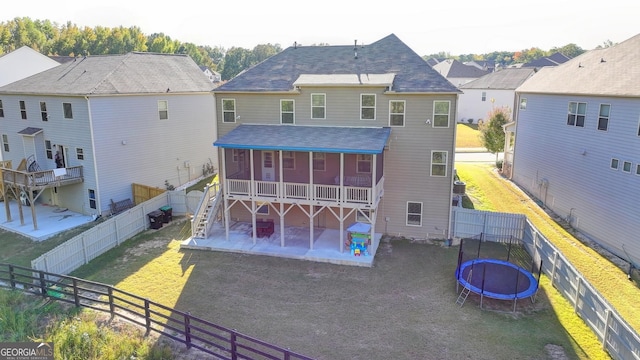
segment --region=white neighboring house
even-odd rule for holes
[[[217,83],[221,81],[221,74],[217,72],[212,70],[205,66],[200,66],[200,68],[207,77],[212,83]]]
[[[24,46],[9,53],[0,56],[0,87],[5,85],[60,65],[60,63],[34,50],[27,46]],[[0,161],[4,160],[0,151]],[[0,113],[2,110],[2,105],[0,102]]]
[[[513,111],[516,103],[515,89],[527,80],[536,71],[532,68],[522,68],[518,69],[505,69],[490,73],[458,87],[464,92],[459,97],[458,118],[460,122],[467,123],[478,123],[479,118],[487,120],[488,113],[494,108],[507,107]],[[512,113],[512,120],[515,115]]]
[[[562,217],[576,229],[619,257],[640,267],[640,210],[640,123],[640,34],[611,47],[589,51],[557,66],[543,68],[516,90],[519,99],[512,179],[520,186],[539,199],[540,203]]]
[[[479,78],[491,72],[490,71],[480,69],[473,65],[466,65],[454,59],[447,59],[432,66],[432,68],[442,75],[454,85],[454,86],[459,87],[462,85]]]
[[[18,173],[17,168],[24,158],[32,180],[28,185],[38,194],[38,202],[64,207],[83,214],[107,214],[110,210],[110,202],[132,199],[132,182],[165,189],[165,183],[178,186],[201,177],[206,166],[218,163],[211,144],[215,138],[215,104],[212,92],[212,85],[193,60],[189,56],[135,52],[122,55],[89,56],[72,61],[0,88],[0,99],[3,104],[0,133],[4,159],[13,161],[13,169],[5,172],[4,184],[10,186],[25,186],[11,183],[11,172]],[[61,156],[60,163],[55,162],[56,152]]]

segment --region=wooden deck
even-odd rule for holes
[[[2,170],[2,179],[5,187],[13,186],[24,190],[30,190],[34,191],[54,187],[58,187],[78,183],[84,181],[83,174],[83,166],[72,167],[32,172],[23,171],[4,168]]]

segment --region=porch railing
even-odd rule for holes
[[[66,183],[75,183],[83,181],[83,166],[76,166],[59,169],[30,172],[3,168],[2,173],[3,183],[31,187],[44,187],[64,185]]]
[[[351,186],[344,186],[342,193],[339,185],[312,184],[302,183],[259,181],[232,179],[226,179],[227,189],[227,194],[232,195],[256,197],[270,197],[282,200],[292,200],[325,201],[364,204],[374,204],[379,200],[383,192],[384,178],[379,181],[375,188],[371,187]]]

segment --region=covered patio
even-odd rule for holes
[[[181,244],[181,248],[239,253],[257,255],[263,255],[344,265],[372,267],[375,255],[379,246],[382,235],[376,232],[368,248],[368,254],[356,256],[346,247],[341,253],[339,244],[341,237],[338,229],[316,228],[313,233],[314,237],[313,248],[310,250],[310,233],[308,227],[301,227],[285,226],[285,232],[286,246],[281,246],[281,238],[280,227],[276,226],[273,234],[267,237],[259,237],[254,244],[251,222],[236,222],[230,225],[228,240],[223,223],[216,223],[213,227],[211,233],[206,239],[189,238]],[[347,239],[346,231],[342,238]]]

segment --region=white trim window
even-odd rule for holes
[[[222,108],[223,122],[228,123],[235,123],[236,121],[236,104],[235,99],[223,99],[221,100],[222,104]]]
[[[295,124],[295,104],[294,100],[288,99],[280,99],[280,114],[281,124]]]
[[[582,102],[569,102],[568,108],[568,112],[567,125],[572,126],[580,127],[584,127],[585,120],[586,114],[586,110],[587,104]]]
[[[63,110],[64,118],[67,119],[73,119],[72,103],[63,103]]]
[[[164,120],[168,119],[168,101],[166,100],[158,100],[158,110],[159,118],[160,120]]]
[[[362,173],[371,174],[372,164],[372,155],[370,154],[357,154],[356,168],[356,172],[358,173]]]
[[[435,151],[435,150],[431,152],[431,169],[430,176],[439,176],[443,177],[447,176],[447,163],[448,151]]]
[[[486,92],[483,91],[481,94],[481,101],[484,102],[486,101]]]
[[[44,142],[45,146],[45,150],[47,159],[49,159],[53,160],[53,151],[52,144],[50,140],[45,140]]]
[[[295,152],[291,151],[282,151],[282,155],[283,165],[282,164],[283,169],[288,170],[295,170]]]
[[[370,220],[370,210],[366,209],[357,209],[356,212],[356,222],[365,223],[371,223]]]
[[[19,102],[20,111],[21,115],[21,119],[22,119],[26,120],[27,118],[26,105],[25,101],[21,100]]]
[[[48,121],[48,114],[46,104],[46,102],[40,102],[40,106],[41,116],[42,121]]]
[[[84,160],[84,153],[83,148],[76,148],[76,156],[77,160]]]
[[[311,93],[311,119],[326,119],[326,94],[322,93]]]
[[[258,203],[257,205],[256,214],[263,215],[269,215],[270,211],[269,209],[270,207],[268,203]]]
[[[88,191],[89,207],[92,209],[97,209],[96,200],[96,194],[94,189],[88,189]]]
[[[423,202],[414,202],[408,201],[406,211],[406,226],[422,226],[422,216]]]
[[[598,120],[597,129],[603,131],[607,131],[608,129],[608,124],[609,122],[611,105],[609,104],[600,104],[599,115]]]
[[[10,148],[9,144],[8,135],[6,134],[2,134],[2,140],[3,148],[4,152],[10,152]]]
[[[0,117],[4,117],[4,112],[2,100],[0,98]]]
[[[640,164],[637,164],[636,167],[636,175],[640,176]]]
[[[245,150],[243,149],[232,149],[232,162],[236,163],[240,161],[243,161],[244,159]]]
[[[360,120],[376,120],[376,94],[361,94],[360,105]]]
[[[612,158],[610,164],[610,168],[614,170],[618,170],[619,168],[619,159],[615,158]]]
[[[433,101],[433,127],[442,128],[449,128],[450,108],[450,101]]]
[[[397,127],[405,127],[405,113],[406,105],[404,100],[389,100],[389,125]]]
[[[312,166],[314,171],[325,171],[326,169],[326,154],[321,152],[314,152],[313,155],[313,162]]]
[[[521,98],[520,101],[519,109],[522,110],[526,110],[527,104],[527,98]]]
[[[627,173],[631,173],[632,167],[632,162],[628,161],[623,161],[622,170],[622,171]]]

